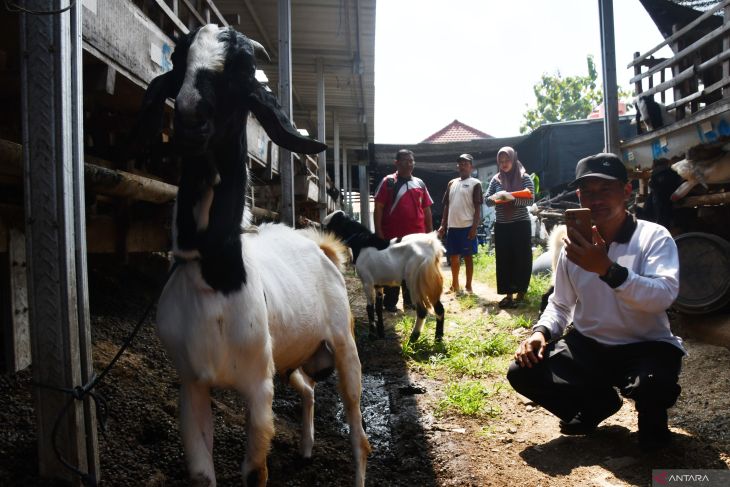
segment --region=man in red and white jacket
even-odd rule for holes
[[[400,149],[396,154],[394,163],[397,169],[395,173],[385,176],[378,186],[375,191],[374,225],[377,236],[388,240],[415,233],[430,233],[433,229],[431,209],[433,202],[424,182],[420,179],[412,175],[415,164],[413,152],[406,149]],[[384,307],[387,311],[395,312],[399,291],[399,287],[385,287],[384,292]],[[404,281],[403,284],[404,309],[413,307]]]

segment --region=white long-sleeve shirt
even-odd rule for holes
[[[555,290],[549,299],[549,303],[538,322],[532,329],[545,326],[553,337],[559,337],[571,320],[578,332],[603,344],[616,345],[648,341],[661,341],[670,343],[685,351],[681,338],[672,335],[666,311],[676,298],[679,290],[679,262],[676,244],[667,230],[662,226],[628,216],[626,223],[613,243],[609,246],[608,255],[611,260],[628,269],[628,278],[615,289],[599,278],[598,274],[584,270],[567,259],[564,248],[559,256],[555,278]]]

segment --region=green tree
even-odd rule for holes
[[[588,74],[584,76],[576,76],[562,77],[559,72],[555,75],[543,74],[540,81],[533,88],[536,98],[537,104],[536,108],[529,108],[523,115],[523,122],[520,127],[520,132],[525,133],[534,129],[545,123],[584,119],[589,115],[593,108],[603,101],[603,94],[597,83],[598,75],[593,57],[589,55],[587,59]],[[628,92],[619,89],[619,98],[625,99],[631,96]]]

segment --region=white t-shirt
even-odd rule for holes
[[[477,185],[481,188],[481,182],[473,176],[465,179],[457,178],[451,181],[449,186],[448,199],[449,208],[448,213],[448,226],[454,228],[460,228],[471,227],[474,221],[475,208],[474,201],[474,192]]]

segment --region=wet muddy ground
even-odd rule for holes
[[[363,413],[373,451],[368,463],[367,485],[389,486],[578,485],[651,485],[651,468],[730,468],[730,353],[727,349],[690,340],[682,378],[683,393],[669,420],[676,437],[673,447],[658,453],[644,455],[636,445],[636,420],[632,405],[627,404],[590,438],[561,437],[555,418],[503,386],[496,398],[502,413],[496,419],[478,420],[459,416],[435,417],[433,411],[446,383],[436,377],[427,377],[409,370],[402,357],[399,336],[388,326],[386,339],[373,341],[358,335],[358,346],[363,369]],[[188,483],[176,419],[178,383],[176,375],[149,322],[99,390],[108,400],[109,412],[105,436],[100,437],[102,484],[110,486],[182,486]],[[355,476],[347,430],[334,376],[316,387],[314,455],[309,461],[298,455],[299,397],[277,380],[274,406],[276,432],[268,459],[270,486],[350,486]],[[110,360],[151,299],[157,298],[166,263],[161,259],[146,259],[143,265],[118,265],[96,260],[90,261],[90,288],[95,364],[98,371]],[[35,423],[30,370],[0,378],[0,486],[53,486],[62,484],[38,478]],[[245,451],[245,406],[234,391],[215,391],[214,396],[216,470],[220,486],[240,486],[239,466]],[[471,310],[459,310],[457,301],[446,299],[447,313],[497,313],[493,291],[481,284],[474,287],[483,305]],[[365,330],[365,308],[357,280],[349,277],[350,297],[358,330]],[[386,323],[392,323],[400,314],[386,314]],[[496,385],[504,381],[498,373],[491,381]]]

